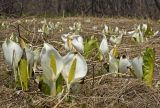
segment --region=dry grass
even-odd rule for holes
[[[131,58],[137,56],[141,52],[147,47],[154,47],[156,51],[155,74],[154,83],[153,87],[149,87],[139,80],[131,77],[115,77],[112,75],[105,75],[107,70],[103,68],[101,72],[100,64],[95,62],[94,67],[93,71],[93,65],[89,65],[89,71],[84,83],[85,84],[78,84],[73,87],[70,94],[60,103],[58,107],[61,108],[104,108],[102,107],[111,108],[160,108],[160,90],[154,87],[154,86],[157,81],[159,75],[160,67],[160,35],[152,38],[147,42],[140,45],[136,45],[131,42],[131,39],[128,37],[123,38],[122,44],[118,46],[120,54],[125,54],[125,49],[128,48],[128,53]],[[0,65],[1,63],[0,71],[1,69],[0,76],[0,103],[1,108],[50,108],[54,106],[58,103],[58,99],[47,96],[39,92],[37,84],[31,79],[30,91],[17,93],[14,89],[14,80],[11,74],[6,71],[6,66],[4,63],[2,49],[0,49]],[[57,31],[54,32],[47,37],[48,41],[53,44],[60,53],[64,56],[64,50],[62,46],[53,41],[61,41],[60,36],[64,33],[68,33],[68,26],[72,25],[74,21],[81,21],[83,30],[81,33],[84,38],[87,38],[93,35],[101,39],[100,31],[101,33],[102,25],[105,23],[113,27],[117,26],[129,30],[133,27],[134,24],[149,23],[155,30],[159,30],[160,28],[159,24],[156,21],[146,20],[129,19],[121,18],[117,19],[91,18],[63,18],[59,19],[46,19],[55,22],[59,21],[63,23],[64,31],[61,32]],[[38,32],[34,33],[33,28],[34,24],[30,24],[29,23],[30,27],[26,27],[29,25],[22,24],[26,29],[21,28],[21,34],[30,41],[34,38],[33,45],[35,46],[39,45],[40,47],[43,41],[40,37],[37,41],[39,35]],[[12,27],[8,29],[0,29],[0,37],[1,41],[10,36],[11,32],[18,32]],[[14,24],[18,19],[9,19],[5,22],[10,22]],[[36,30],[40,26],[39,22],[44,19],[37,19],[36,26]],[[95,80],[92,79],[92,72],[95,71]],[[96,26],[98,30],[93,30],[91,26]],[[27,31],[30,32],[30,36],[26,36]],[[86,22],[86,19],[90,19],[92,22]],[[0,20],[1,22],[5,20]],[[26,18],[21,20],[28,19]],[[91,64],[91,62],[88,63]]]

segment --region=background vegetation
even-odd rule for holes
[[[65,17],[66,16],[75,16],[79,15],[90,16],[108,16],[113,17],[111,16],[136,17],[141,17],[145,18],[149,17],[154,19],[158,19],[160,15],[160,1],[158,0],[0,0],[0,15],[3,15],[17,17],[24,15],[31,15],[50,16],[62,16],[64,12]]]

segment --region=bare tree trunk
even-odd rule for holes
[[[160,2],[158,0],[154,0],[157,8],[158,8],[159,12],[160,10]]]

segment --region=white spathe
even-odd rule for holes
[[[57,81],[56,80],[61,72],[62,72],[63,66],[63,61],[61,56],[55,48],[51,45],[47,43],[44,43],[44,45],[41,51],[40,56],[41,65],[43,70],[43,75],[47,78],[53,81]],[[55,73],[57,74],[55,75],[51,67],[50,60],[51,62],[51,54],[54,54],[56,61],[56,69],[57,69]]]
[[[118,60],[114,57],[111,55],[109,55],[109,72],[112,73],[110,72],[117,73],[118,73]]]
[[[76,50],[77,51],[81,53],[85,52],[84,51],[83,38],[79,35],[77,36],[75,36],[72,41],[72,44],[73,46]]]
[[[104,28],[102,31],[103,34],[105,35],[109,33],[109,28],[105,23]]]
[[[128,67],[132,66],[131,65],[131,64],[128,59],[129,58],[124,57],[121,57],[119,63],[119,72],[122,73],[128,72]]]
[[[123,34],[118,35],[120,36],[114,36],[116,35],[111,36],[109,40],[112,44],[116,44],[116,45],[121,43]]]
[[[40,55],[40,48],[38,48],[33,51],[34,59],[34,63],[33,70],[35,73],[37,66],[38,61],[39,63]]]
[[[143,74],[143,68],[142,70],[143,63],[143,59],[140,55],[140,57],[135,57],[132,61],[132,67],[137,78],[142,78]]]
[[[14,57],[15,62],[14,60],[14,62],[16,67],[18,67],[18,63],[20,60],[22,56],[23,51],[19,44],[18,44],[15,42],[9,39],[6,39],[2,45],[2,48],[4,53],[4,57],[7,64],[12,67],[13,60],[12,62],[13,58],[13,52],[14,54],[15,59]]]
[[[65,34],[61,36],[62,40],[64,43],[64,48],[68,51],[75,51],[75,50],[81,53],[85,52],[84,51],[83,39],[82,36],[78,35],[72,35],[72,33],[67,33],[69,34]]]
[[[29,45],[29,44],[25,47],[26,57],[27,55],[27,60],[29,68],[30,76],[32,75],[32,69],[34,62],[34,55],[32,45]]]
[[[63,42],[67,42],[67,38],[73,33],[70,32],[66,34],[63,34],[61,37],[61,38]]]
[[[70,52],[65,56],[64,56],[63,60],[64,62],[64,66],[62,74],[66,82],[68,87],[70,87],[71,84],[75,82],[79,82],[78,81],[86,76],[88,68],[87,69],[87,64],[85,60],[81,54],[79,53],[75,53],[77,54]],[[70,72],[69,74],[71,67],[71,66],[73,62],[74,59],[78,60],[77,61],[76,65],[75,72],[74,76],[69,85],[68,80],[68,79]]]
[[[106,36],[103,36],[103,38],[100,45],[100,49],[99,47],[100,50],[104,57],[105,56],[106,56],[107,53],[109,53],[109,49],[107,40]]]

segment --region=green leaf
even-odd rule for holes
[[[57,94],[61,93],[63,88],[62,89],[63,85],[63,78],[61,74],[60,74],[57,80],[56,81],[56,88]]]
[[[51,94],[51,89],[50,85],[44,82],[44,80],[40,80],[39,84],[39,88],[44,94],[49,95]],[[43,79],[43,78],[42,77],[42,79]]]
[[[84,56],[87,58],[89,58],[93,56],[93,50],[97,50],[98,53],[99,50],[97,49],[99,48],[98,45],[99,47],[98,42],[96,38],[92,38],[87,40],[84,42]]]
[[[42,92],[46,95],[56,96],[56,82],[47,78],[45,75],[42,75],[39,83],[39,88],[41,91]]]
[[[51,53],[50,58],[50,65],[54,74],[55,76],[57,72],[57,70],[56,59],[54,53]]]
[[[70,84],[73,79],[74,78],[76,69],[77,59],[75,58],[72,63],[69,74],[68,79],[68,84]]]
[[[143,78],[142,78],[144,82],[148,85],[152,85],[153,77],[154,73],[153,75],[154,71],[154,67],[155,57],[155,53],[154,49],[150,48],[147,48],[145,52],[144,53],[143,58],[144,62],[143,69]]]
[[[25,91],[29,89],[29,76],[28,69],[28,65],[26,57],[26,55],[24,54],[23,55],[21,59],[18,64],[18,72],[20,79],[21,86],[22,90],[26,90]],[[24,52],[22,52],[25,53],[25,49]]]
[[[153,29],[149,26],[147,26],[147,30],[145,32],[144,36],[146,37],[150,37],[154,35],[154,33]]]

